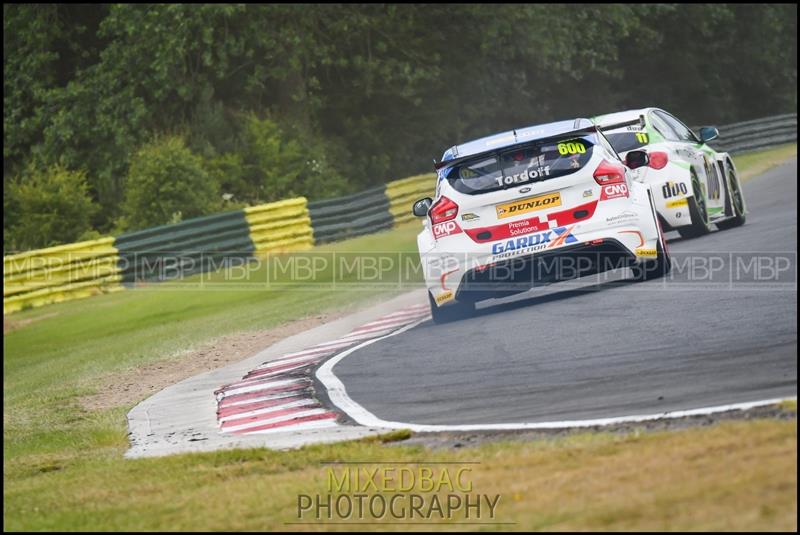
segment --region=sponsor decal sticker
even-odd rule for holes
[[[615,184],[606,185],[602,186],[601,191],[601,200],[606,200],[619,198],[624,197],[628,197],[629,195],[627,184],[623,183]]]
[[[499,240],[549,229],[551,224],[547,221],[542,221],[536,216],[530,218],[505,224],[466,230],[467,235],[474,241],[481,243]]]
[[[494,242],[512,237],[544,231],[552,228],[563,227],[591,218],[594,214],[598,201],[595,200],[564,210],[547,214],[546,218],[542,216],[537,216],[492,226],[464,229],[465,233],[474,241],[478,243]]]
[[[437,305],[450,301],[454,299],[454,293],[451,289],[439,294],[435,299]]]
[[[637,248],[635,251],[636,255],[649,258],[657,258],[657,253],[656,249],[644,248]]]
[[[543,209],[562,205],[559,191],[558,192],[548,194],[519,200],[501,204],[496,206],[497,215],[499,219],[510,217]]]
[[[460,233],[463,231],[458,224],[454,221],[445,221],[447,222],[438,223],[433,225],[432,228],[435,238],[437,239]]]
[[[543,229],[539,225],[544,225],[537,217],[507,224],[508,236],[513,236],[531,233]]]
[[[626,211],[617,215],[606,218],[606,223],[612,224],[616,223],[620,223],[630,221],[638,218],[638,215],[634,212],[630,211]]]
[[[686,184],[682,183],[666,182],[662,187],[662,196],[666,199],[683,195],[688,195],[688,188]]]
[[[678,208],[683,207],[688,205],[688,201],[685,197],[684,199],[673,200],[666,203],[666,207],[669,208]]]
[[[492,254],[501,257],[514,256],[520,254],[527,254],[549,248],[559,247],[563,245],[574,243],[578,241],[571,233],[573,227],[558,227],[541,233],[524,236],[494,243],[492,247]]]
[[[500,186],[527,182],[532,180],[550,175],[550,166],[545,166],[543,167],[539,167],[535,169],[529,168],[522,172],[506,176],[498,177],[495,179]]]

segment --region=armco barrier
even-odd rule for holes
[[[100,293],[123,289],[119,284],[121,278],[118,268],[118,250],[113,246],[114,238],[109,238],[76,243],[21,253],[4,257],[3,286],[4,314],[32,307],[86,297]]]
[[[249,229],[249,235],[254,247],[254,254],[259,255],[271,252],[285,252],[309,249],[313,244],[313,235],[306,198],[301,197],[245,208],[244,213]]]
[[[726,125],[719,127],[720,136],[717,140],[713,140],[709,145],[718,150],[733,153],[739,153],[797,141],[797,113],[792,113]]]
[[[389,210],[389,200],[385,193],[385,187],[382,185],[362,192],[342,197],[317,201],[309,203],[309,211],[314,232],[315,243],[326,243],[371,233],[393,227],[394,220]]]
[[[229,257],[241,258],[252,254],[254,249],[244,211],[238,210],[229,212],[196,218],[181,222],[124,234],[116,238],[115,245],[119,251],[119,267],[123,282],[152,281],[179,278],[218,266]]]
[[[435,188],[436,176],[434,173],[429,173],[389,182],[386,186],[386,195],[390,202],[389,210],[396,225],[410,221],[414,219],[411,210],[414,201],[426,197],[433,197]]]

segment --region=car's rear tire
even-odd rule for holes
[[[679,227],[677,229],[682,238],[688,239],[698,237],[706,234],[710,231],[709,226],[709,222],[706,204],[700,184],[699,180],[693,168],[691,172],[692,186],[694,191],[694,195],[688,199],[688,207],[690,215],[691,224],[687,226]]]
[[[663,230],[661,226],[659,217],[655,214],[651,193],[650,197],[651,209],[654,215],[658,239],[656,243],[656,259],[651,261],[645,261],[639,264],[632,265],[632,271],[634,280],[641,281],[645,281],[663,277],[671,271],[672,266],[671,259],[669,255]]]
[[[633,279],[637,281],[644,281],[656,279],[666,276],[671,270],[672,265],[670,256],[662,244],[660,239],[656,246],[657,255],[655,260],[646,261],[631,267],[633,275]]]
[[[429,291],[428,294],[429,302],[433,321],[437,324],[442,324],[469,318],[475,311],[475,302],[469,301],[457,301],[442,307],[438,306]]]
[[[734,213],[733,217],[716,223],[718,230],[725,230],[743,225],[746,220],[743,198],[739,181],[733,168],[732,164],[728,161],[726,164],[726,172],[728,176],[728,192],[726,204],[726,213]]]

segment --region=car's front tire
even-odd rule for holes
[[[691,173],[692,186],[694,191],[694,195],[688,199],[688,207],[690,215],[691,225],[676,228],[683,239],[695,238],[706,234],[710,231],[709,226],[709,222],[706,204],[699,180],[695,171],[692,168]]]
[[[430,292],[428,292],[429,302],[433,321],[437,324],[442,324],[469,318],[475,311],[475,303],[470,301],[457,301],[446,306],[441,307],[436,304]]]
[[[733,217],[716,223],[718,230],[725,230],[743,225],[746,220],[743,197],[740,184],[732,165],[729,160],[726,164],[726,171],[728,175],[728,192],[726,206],[726,212],[729,213],[733,212]]]

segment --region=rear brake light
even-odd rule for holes
[[[432,207],[430,211],[431,222],[435,224],[451,220],[455,218],[458,212],[458,206],[455,202],[444,196],[442,196]]]
[[[596,182],[600,185],[614,184],[624,182],[625,178],[623,165],[614,164],[606,160],[603,160],[596,169],[593,175]]]
[[[649,159],[649,167],[656,169],[662,169],[667,165],[668,161],[668,154],[665,152],[656,151],[648,153]]]

